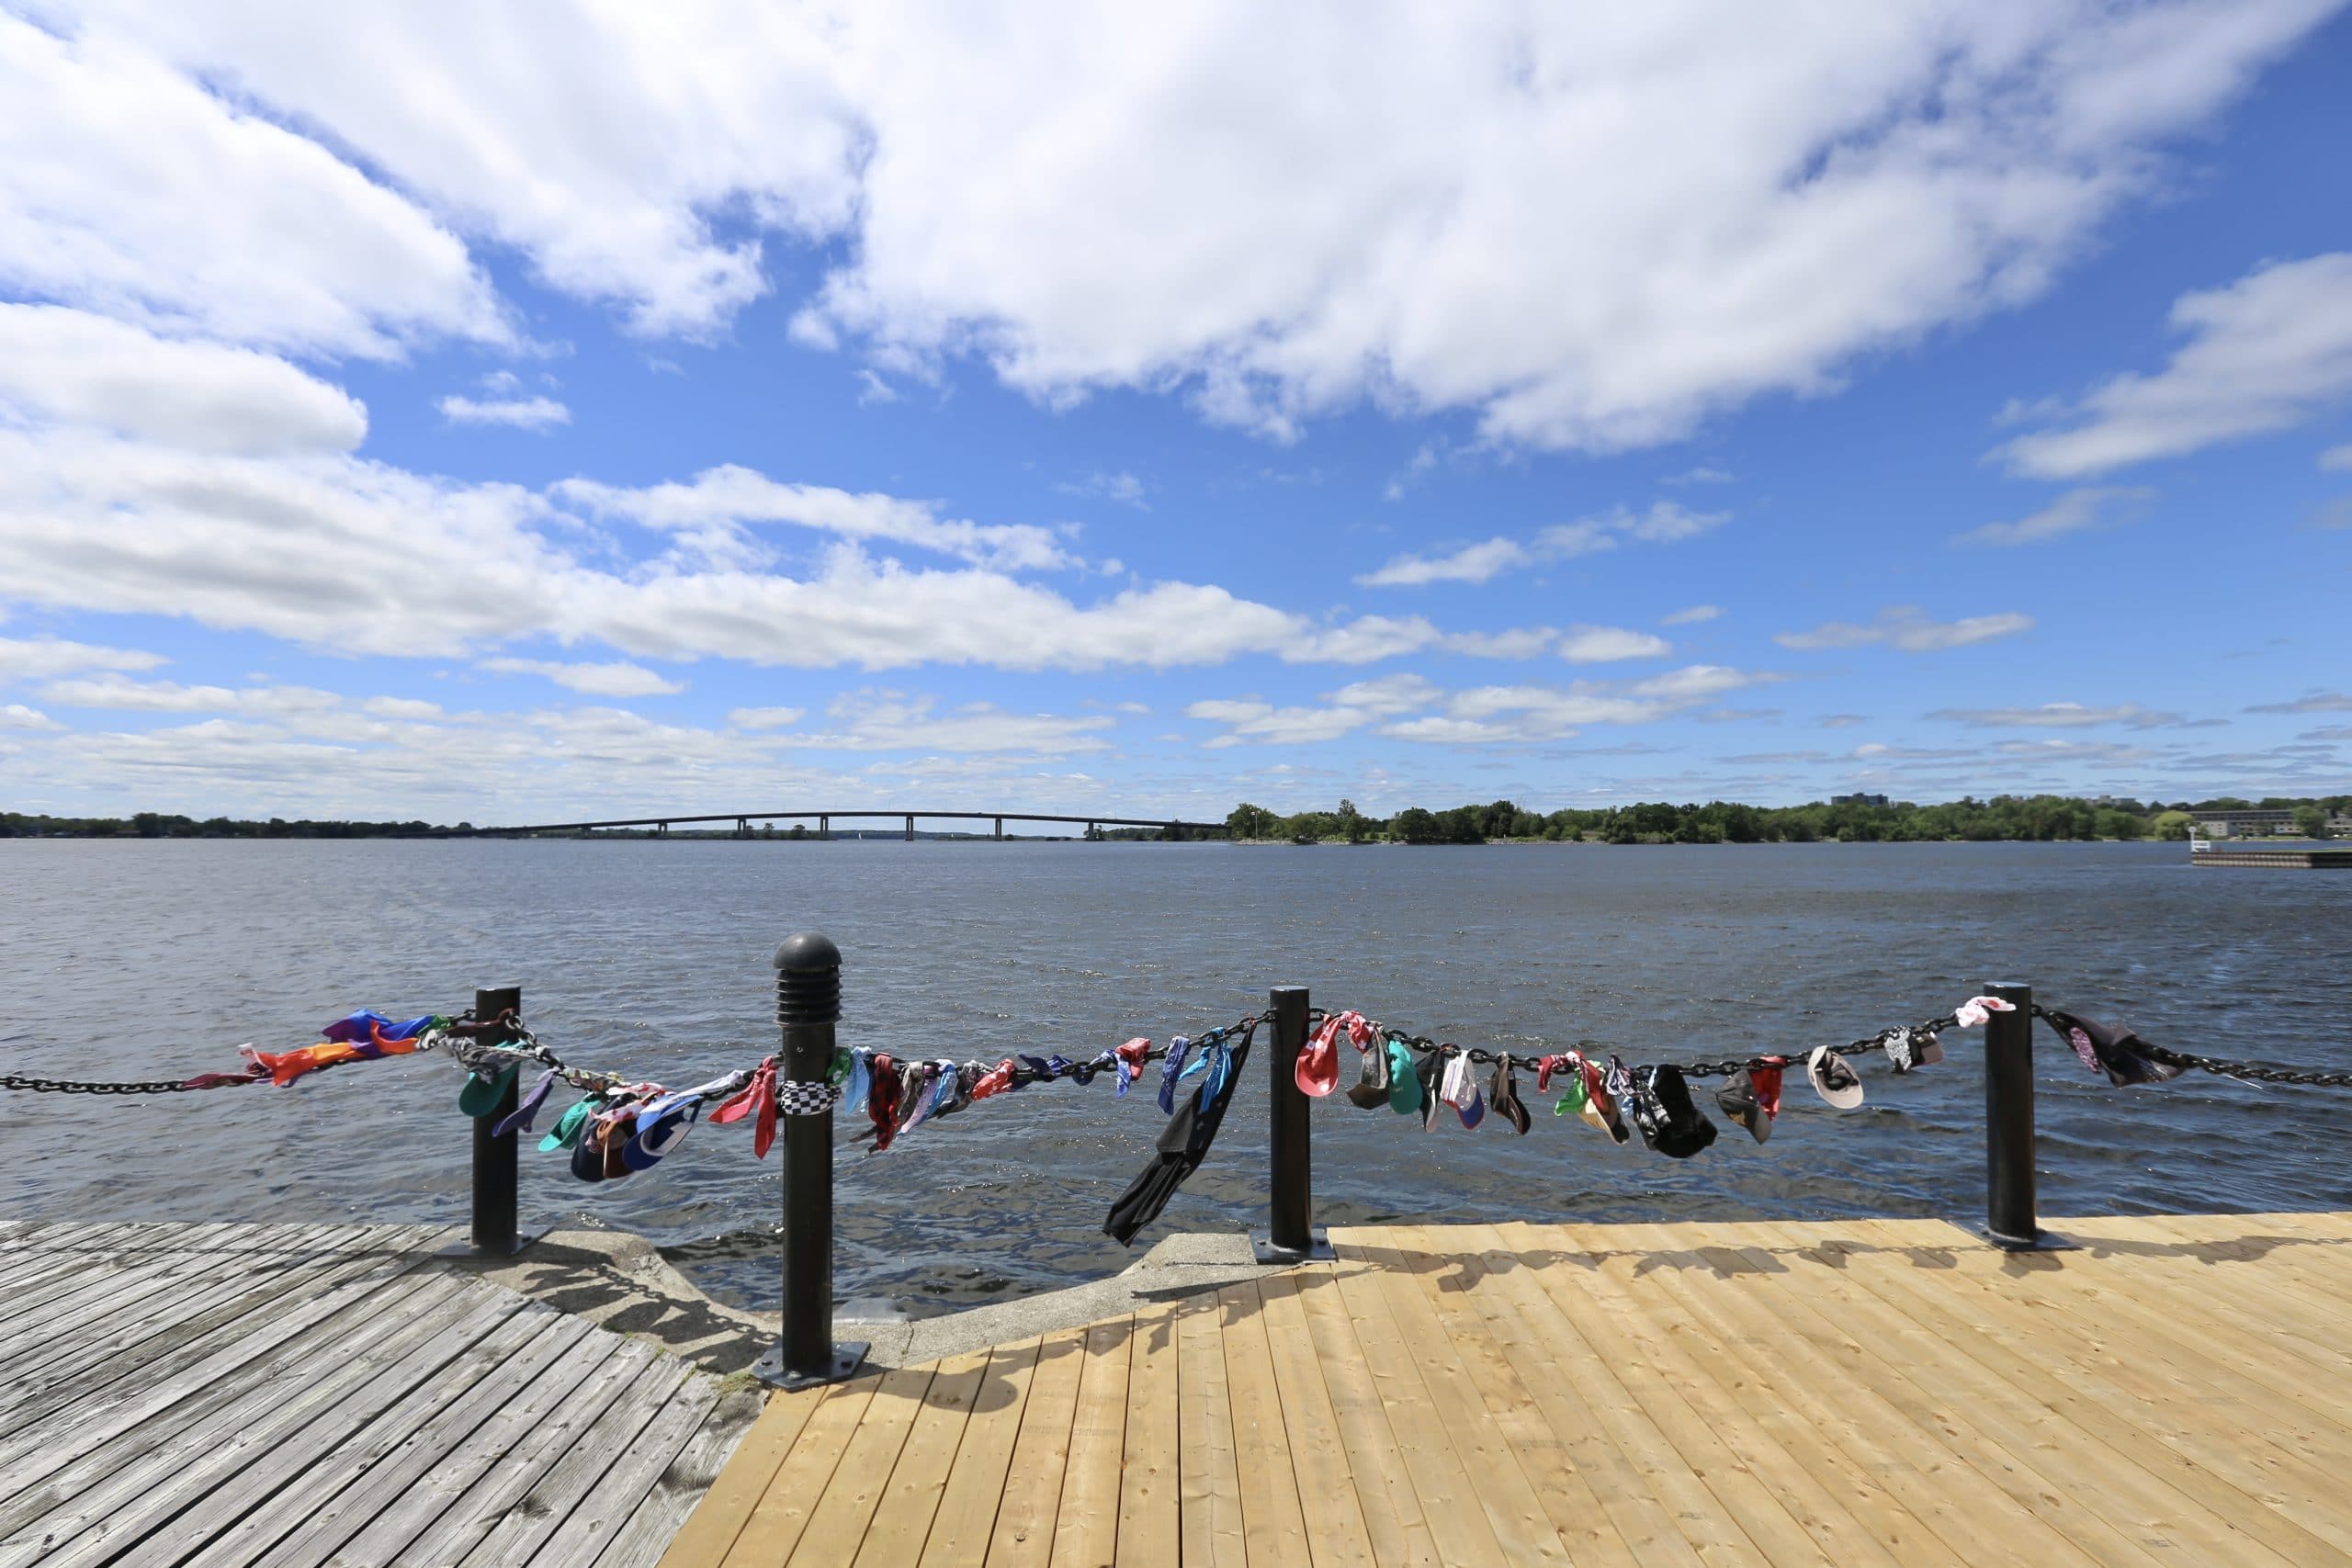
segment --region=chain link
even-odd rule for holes
[[[1515,1064],[1532,1066],[1558,1052],[1547,1049],[1532,1053],[1499,1052],[1479,1047],[1465,1048],[1385,1025],[1375,1025],[1382,1038],[1422,1054],[1464,1055],[1476,1066],[1498,1065],[1507,1055]],[[1895,1026],[1863,1039],[1828,1048],[1832,1055],[1849,1057],[1882,1050],[1888,1042],[1914,1031],[1939,1033],[1959,1027],[1956,1016],[1948,1014],[1915,1026]],[[1727,1077],[1742,1071],[1774,1065],[1761,1055],[1676,1064],[1685,1078]],[[1331,1016],[1325,1009],[1309,1008],[1307,1017],[1310,1032]],[[1583,1038],[1572,1048],[1589,1055],[1601,1043]],[[1781,1056],[1782,1062],[1797,1062],[1804,1053]]]
[[[2286,1067],[2199,1055],[2155,1045],[2141,1040],[2132,1048],[2154,1061],[2178,1068],[2200,1070],[2212,1075],[2253,1082],[2301,1087],[2352,1088],[2352,1072]],[[2047,1022],[2063,1035],[2064,1032],[2045,1006],[2036,1002],[2031,1009],[2034,1017]]]
[[[266,1075],[205,1075],[220,1081],[166,1080],[118,1082],[73,1080],[0,1074],[0,1090],[80,1095],[104,1095],[145,1096],[188,1091],[199,1088],[230,1087],[267,1080]]]

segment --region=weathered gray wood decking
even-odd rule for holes
[[[654,1562],[733,1449],[762,1401],[658,1350],[426,1258],[457,1233],[424,1226],[42,1224],[0,1223],[0,1568],[130,1564],[267,1565],[412,1563],[600,1568]]]

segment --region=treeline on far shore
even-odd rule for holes
[[[470,835],[475,829],[469,822],[444,828],[420,820],[379,822],[346,820],[233,819],[221,816],[198,820],[184,815],[141,812],[126,818],[68,818],[0,811],[0,837],[341,839]]]
[[[1228,814],[1227,829],[1235,840],[1474,844],[1500,840],[1596,841],[1619,844],[1649,843],[2073,840],[2190,838],[2194,810],[2290,810],[2299,831],[2325,838],[2328,819],[2352,811],[2352,795],[2251,800],[2231,797],[2170,804],[2086,799],[2044,795],[1928,804],[1847,800],[1774,807],[1720,801],[1699,804],[1645,803],[1622,807],[1534,813],[1506,800],[1440,810],[1412,807],[1384,819],[1364,815],[1344,799],[1334,811],[1283,815],[1247,803]]]

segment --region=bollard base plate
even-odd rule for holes
[[[1335,1256],[1323,1228],[1310,1229],[1310,1243],[1305,1250],[1278,1247],[1272,1241],[1270,1233],[1254,1232],[1250,1235],[1254,1261],[1262,1266],[1289,1266],[1309,1261],[1331,1260]]]
[[[2078,1245],[2053,1232],[2038,1229],[2030,1238],[2007,1235],[1996,1231],[1987,1224],[1975,1226],[1977,1233],[1994,1246],[2005,1251],[2020,1252],[2079,1250]]]
[[[842,1382],[855,1373],[871,1348],[866,1342],[840,1342],[832,1346],[831,1365],[822,1371],[794,1373],[785,1371],[782,1346],[772,1347],[751,1370],[753,1376],[768,1385],[789,1392]]]
[[[503,1247],[480,1247],[469,1239],[451,1243],[437,1249],[430,1255],[435,1258],[458,1260],[474,1259],[496,1259],[517,1256],[542,1239],[548,1233],[540,1231],[519,1235],[510,1246]]]

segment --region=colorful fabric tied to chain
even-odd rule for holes
[[[337,1021],[322,1031],[320,1043],[280,1053],[264,1053],[249,1044],[239,1047],[241,1055],[267,1074],[276,1087],[288,1087],[311,1072],[356,1061],[371,1060],[413,1053],[423,1048],[427,1032],[447,1021],[430,1015],[398,1022],[372,1010],[362,1010]]]
[[[1337,1051],[1339,1040],[1343,1032],[1360,1053],[1368,1051],[1381,1038],[1375,1026],[1360,1013],[1351,1010],[1328,1015],[1322,1024],[1301,1049],[1294,1071],[1295,1081],[1302,1093],[1316,1098],[1329,1097],[1338,1087],[1340,1070]]]

